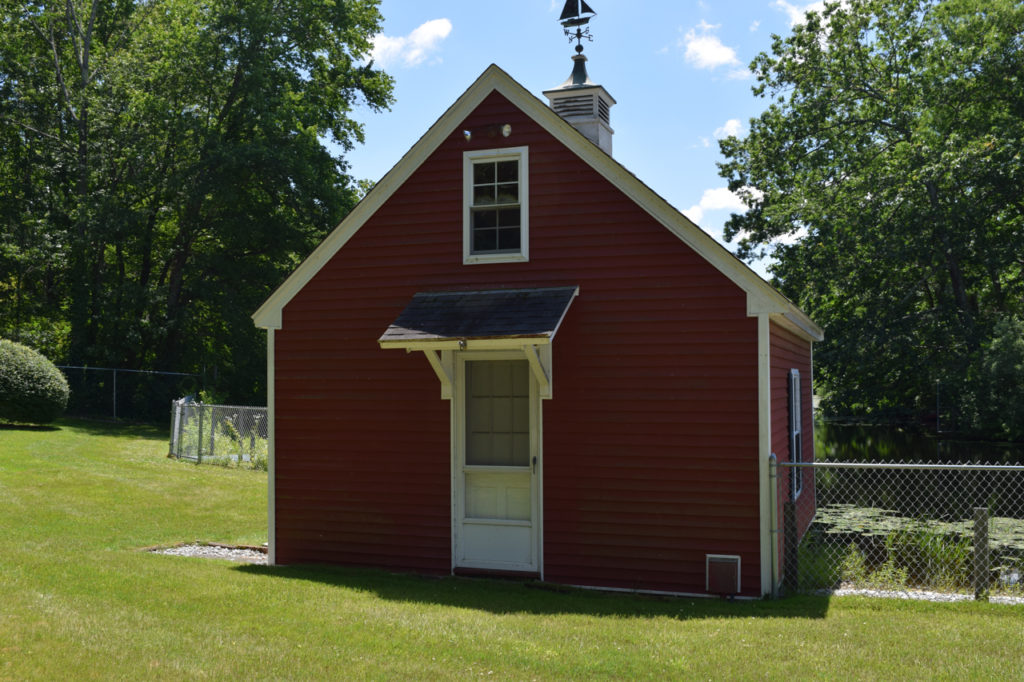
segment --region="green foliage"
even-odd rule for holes
[[[832,589],[840,586],[869,589],[925,589],[949,592],[969,592],[973,585],[973,519],[949,522],[902,517],[888,510],[837,503],[820,508],[814,525],[802,540],[798,549],[799,585],[802,590]],[[1001,594],[1018,595],[1024,590],[1024,584],[1020,580],[1020,568],[1024,563],[1024,519],[997,517],[990,520],[989,537],[991,566],[998,583],[993,587]]]
[[[1024,316],[998,320],[993,330],[992,338],[986,342],[978,354],[978,362],[974,363],[973,371],[965,398],[973,422],[986,432],[1001,434],[1013,440],[1024,441]]]
[[[32,343],[70,364],[202,373],[217,367],[216,388],[241,403],[260,396],[264,383],[264,333],[254,329],[249,315],[355,204],[362,190],[324,145],[329,139],[345,150],[363,141],[363,127],[350,116],[357,106],[377,111],[391,103],[391,78],[366,61],[382,21],[376,0],[215,0],[199,3],[189,0],[44,0],[0,5],[0,317],[0,334]]]
[[[970,538],[944,535],[922,524],[890,533],[884,540],[889,562],[905,571],[908,579],[912,584],[923,585],[949,591],[968,588],[971,584],[971,559],[973,552]]]
[[[69,388],[64,375],[46,357],[23,345],[0,338],[0,420],[24,423],[43,424],[51,422],[63,413],[69,399]]]
[[[944,424],[1004,437],[1024,434],[1024,412],[1007,400],[991,400],[997,388],[1021,383],[1008,325],[1024,316],[1024,85],[1024,4],[1008,0],[852,0],[828,5],[754,59],[755,94],[770,100],[766,111],[751,123],[748,137],[723,139],[721,172],[732,189],[749,197],[750,211],[731,217],[725,232],[747,257],[770,251],[778,260],[772,271],[776,284],[827,329],[827,339],[815,351],[816,387],[826,414],[886,419],[920,417],[934,412],[936,381],[945,395]]]

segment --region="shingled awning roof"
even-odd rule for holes
[[[523,345],[538,345],[550,343],[578,290],[575,286],[529,289],[509,289],[482,291],[419,292],[378,340],[382,348],[437,349],[464,349],[468,347],[511,347],[519,343]]]

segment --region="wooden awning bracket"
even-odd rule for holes
[[[538,384],[539,394],[542,399],[548,399],[552,398],[551,365],[551,344],[545,344],[544,346],[530,345],[524,345],[523,350]]]
[[[550,344],[537,345],[529,344],[520,346],[523,353],[530,366],[532,372],[537,381],[539,396],[543,399],[549,399],[553,397],[552,383],[551,348]],[[442,399],[451,399],[453,395],[453,389],[455,378],[455,352],[447,350],[422,349],[424,355],[440,381]]]
[[[423,352],[441,383],[441,399],[451,399],[453,395],[454,365],[453,354],[449,351],[442,351],[441,357],[436,350],[424,349]]]

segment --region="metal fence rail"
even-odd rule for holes
[[[63,372],[69,384],[71,394],[67,411],[70,415],[144,421],[157,421],[162,420],[167,401],[183,394],[196,392],[202,385],[201,375],[177,372],[140,370],[99,367],[57,365]]]
[[[268,443],[267,412],[265,407],[217,405],[200,403],[183,399],[172,402],[171,419],[170,454],[180,459],[219,464],[244,463],[253,468],[265,470],[267,466]]]
[[[776,493],[775,534],[778,539],[779,569],[776,575],[786,592],[845,589],[925,591],[971,595],[981,600],[991,595],[1024,596],[1024,466],[972,464],[914,464],[818,462],[798,464],[777,461],[772,468]],[[800,481],[799,495],[791,494]]]

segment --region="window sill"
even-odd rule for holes
[[[504,253],[502,254],[481,254],[464,256],[463,264],[469,265],[474,264],[514,263],[517,262],[528,262],[528,257],[520,253]]]

